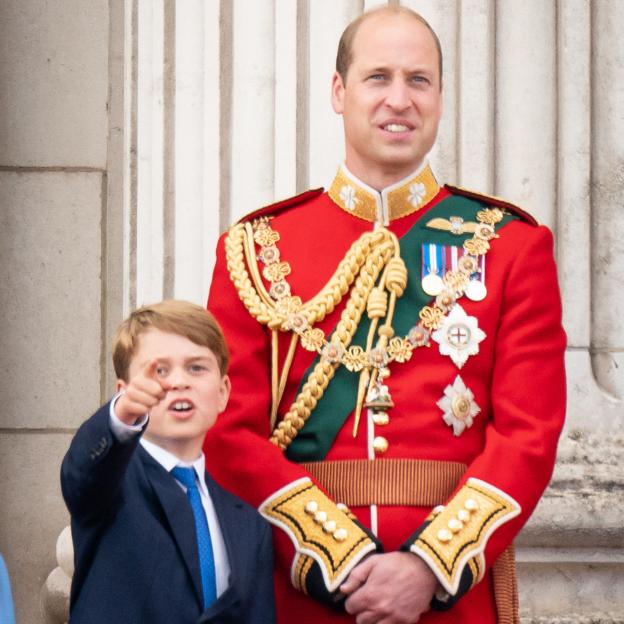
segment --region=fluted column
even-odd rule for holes
[[[619,585],[609,574],[623,572],[622,531],[613,497],[623,495],[624,476],[619,468],[624,462],[624,345],[618,317],[624,303],[624,213],[621,208],[624,189],[624,44],[618,29],[624,21],[624,4],[618,0],[405,0],[400,3],[420,11],[438,33],[444,50],[444,115],[431,160],[440,180],[499,195],[525,208],[554,231],[567,335],[568,415],[552,485],[518,541],[524,614],[546,618],[555,613],[581,618],[598,611],[601,604],[618,604],[612,590]],[[385,3],[379,0],[217,0],[212,1],[126,0],[130,32],[126,51],[129,137],[126,147],[126,254],[124,275],[126,307],[172,295],[205,303],[217,237],[228,225],[256,207],[310,188],[327,184],[344,155],[342,121],[330,108],[330,84],[338,39],[345,25],[363,10]],[[592,589],[581,606],[565,607],[567,597],[575,594],[574,576],[579,574]],[[538,601],[531,598],[550,575],[552,592]]]

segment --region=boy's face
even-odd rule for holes
[[[167,390],[165,398],[150,410],[149,424],[144,434],[145,438],[164,448],[183,460],[192,461],[199,456],[205,434],[226,406],[230,390],[229,377],[221,375],[217,359],[209,348],[195,344],[186,337],[152,328],[139,336],[137,350],[130,363],[129,380],[141,373],[150,362],[156,360],[158,364],[154,373]],[[122,380],[119,385],[122,389],[126,385]]]

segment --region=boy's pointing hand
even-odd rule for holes
[[[123,389],[125,393],[117,400],[114,409],[116,415],[124,424],[133,425],[142,418],[165,397],[169,387],[158,375],[158,361],[154,358],[144,368],[127,383],[119,380],[119,387]]]

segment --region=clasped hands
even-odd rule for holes
[[[411,624],[417,622],[428,609],[438,584],[436,577],[420,557],[408,552],[391,552],[389,553],[371,555],[356,567],[340,587],[340,591],[347,597],[345,604],[346,612],[355,616],[357,624]]]

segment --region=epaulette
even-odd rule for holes
[[[506,210],[518,216],[533,225],[539,225],[539,223],[534,217],[524,210],[516,205],[509,202],[501,198],[494,196],[482,194],[477,192],[460,187],[444,184],[445,188],[449,190],[451,193],[477,200]]]
[[[316,197],[324,192],[324,188],[312,189],[292,197],[260,208],[242,217],[237,223],[241,223],[265,216],[274,216],[296,206]]]

